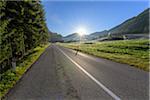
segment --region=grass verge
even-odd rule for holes
[[[76,50],[96,56],[112,60],[117,62],[129,64],[130,65],[146,71],[149,71],[149,44],[150,46],[149,41],[148,39],[145,39],[141,40],[129,40],[111,41],[104,42],[88,43],[80,43],[82,44],[74,43],[58,43],[58,45],[59,45]]]
[[[30,55],[28,55],[16,66],[16,70],[11,70],[13,69],[8,70],[2,74],[1,74],[0,78],[1,76],[0,87],[0,98],[4,97],[7,92],[8,94],[9,89],[11,89],[22,76],[27,70],[40,56],[49,45],[50,44],[45,44],[47,45],[42,45],[35,48],[34,49]]]

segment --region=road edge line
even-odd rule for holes
[[[100,82],[89,73],[77,63],[73,60],[71,59],[73,58],[71,58],[59,48],[58,47],[56,48],[60,51],[72,62],[81,70],[90,78],[96,83],[106,92],[113,98],[116,100],[121,100],[120,97],[119,97],[106,87]]]

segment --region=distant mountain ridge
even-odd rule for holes
[[[149,33],[149,13],[150,9],[149,8],[145,10],[137,16],[133,17],[129,19],[117,26],[109,30],[110,33],[113,34],[132,34],[137,33],[135,34],[140,33]]]
[[[112,35],[121,36],[125,34],[131,34],[129,35],[133,34],[133,38],[135,34],[147,34],[149,33],[149,14],[150,8],[147,8],[147,9],[143,11],[143,12],[136,16],[129,19],[118,25],[114,27],[109,30],[105,30],[100,32],[95,32],[85,36],[86,39],[89,40],[93,40],[98,39],[102,37],[107,37],[105,36]],[[77,33],[72,33],[74,34],[71,34],[63,38],[64,41],[78,41],[79,39],[79,37]],[[141,36],[143,35],[139,35]]]
[[[64,41],[69,41],[67,42],[71,41],[69,42],[74,41],[78,41],[80,37],[79,36],[77,33],[72,33],[74,34],[70,34],[64,37],[63,38]]]
[[[105,31],[91,33],[91,34],[87,36],[87,39],[90,40],[97,39],[101,37],[107,36],[108,32],[107,30],[103,30]]]

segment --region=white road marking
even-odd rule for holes
[[[89,73],[77,63],[65,53],[59,48],[58,48],[68,59],[72,62],[81,70],[90,78],[96,83],[106,92],[113,98],[116,100],[121,100],[120,97],[119,97],[106,87],[100,82]]]

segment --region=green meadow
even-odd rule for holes
[[[118,62],[128,64],[134,67],[136,67],[143,70],[148,71],[149,71],[149,46],[150,44],[148,39],[142,39],[138,40],[128,40],[110,41],[102,42],[84,43],[59,43],[57,44],[71,49],[78,50],[82,52],[90,54],[95,56],[104,58]]]

